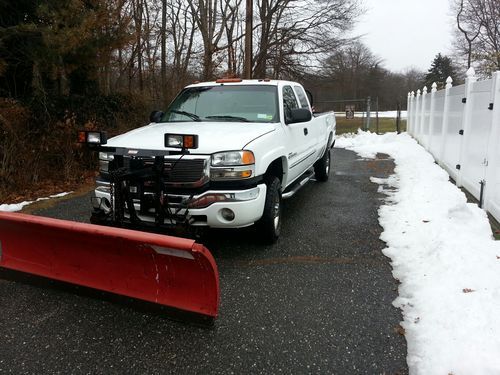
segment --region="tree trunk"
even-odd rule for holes
[[[162,0],[162,9],[161,42],[161,88],[160,93],[161,91],[161,99],[164,103],[167,98],[167,90],[166,92],[167,85],[166,72],[167,68],[166,63],[166,40],[167,8],[167,0]]]

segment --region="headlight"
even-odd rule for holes
[[[227,166],[231,166],[250,165],[255,163],[255,159],[253,153],[249,151],[231,151],[218,153],[212,155],[212,160],[211,165],[217,167]]]
[[[101,173],[108,173],[109,171],[109,162],[113,160],[114,160],[114,155],[110,153],[103,152],[99,152],[99,168]]]
[[[230,180],[247,179],[253,177],[255,174],[255,158],[253,153],[249,151],[229,151],[213,154],[212,157],[210,175],[211,180]]]

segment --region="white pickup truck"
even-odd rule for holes
[[[279,80],[257,80],[224,79],[213,82],[198,83],[185,87],[164,112],[154,111],[150,117],[150,124],[107,140],[99,138],[102,134],[89,132],[87,142],[99,150],[100,172],[93,200],[94,211],[90,221],[105,224],[137,228],[144,225],[159,229],[168,226],[186,225],[190,227],[239,228],[256,224],[261,237],[268,242],[275,242],[281,232],[282,199],[288,198],[314,176],[317,181],[327,181],[330,170],[330,151],[334,144],[336,126],[334,113],[313,114],[308,94],[299,83]]]

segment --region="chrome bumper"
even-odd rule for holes
[[[198,195],[190,195],[166,194],[164,198],[168,203],[167,208],[177,215],[186,217],[190,225],[195,226],[208,226],[212,227],[229,228],[243,227],[251,225],[262,216],[264,207],[266,192],[266,184],[261,184],[256,187],[244,190],[230,190],[224,191],[214,190],[210,190]],[[103,210],[106,214],[111,212],[111,183],[103,181],[97,181],[97,186],[95,190],[95,198],[93,201],[94,208]],[[140,219],[146,222],[154,222],[154,209],[152,208],[147,212],[141,212],[140,199],[133,199],[134,207]],[[228,209],[234,212],[234,219],[230,220],[225,219],[222,213],[224,209]],[[177,224],[171,219],[166,218],[166,224]],[[153,195],[153,193],[144,193],[149,194]]]

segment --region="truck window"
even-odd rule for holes
[[[294,86],[295,93],[296,93],[301,105],[301,108],[309,109],[309,104],[305,93],[303,88],[300,86],[296,86],[298,85]]]
[[[202,121],[264,122],[266,123],[279,122],[279,117],[277,91],[277,87],[269,85],[221,85],[217,86],[190,87],[184,90],[178,95],[166,111],[163,121],[170,122],[181,122],[192,121],[192,116],[185,114],[195,115]]]
[[[283,100],[284,110],[285,122],[288,122],[291,118],[291,110],[299,108],[294,92],[291,86],[284,86],[283,89]]]

